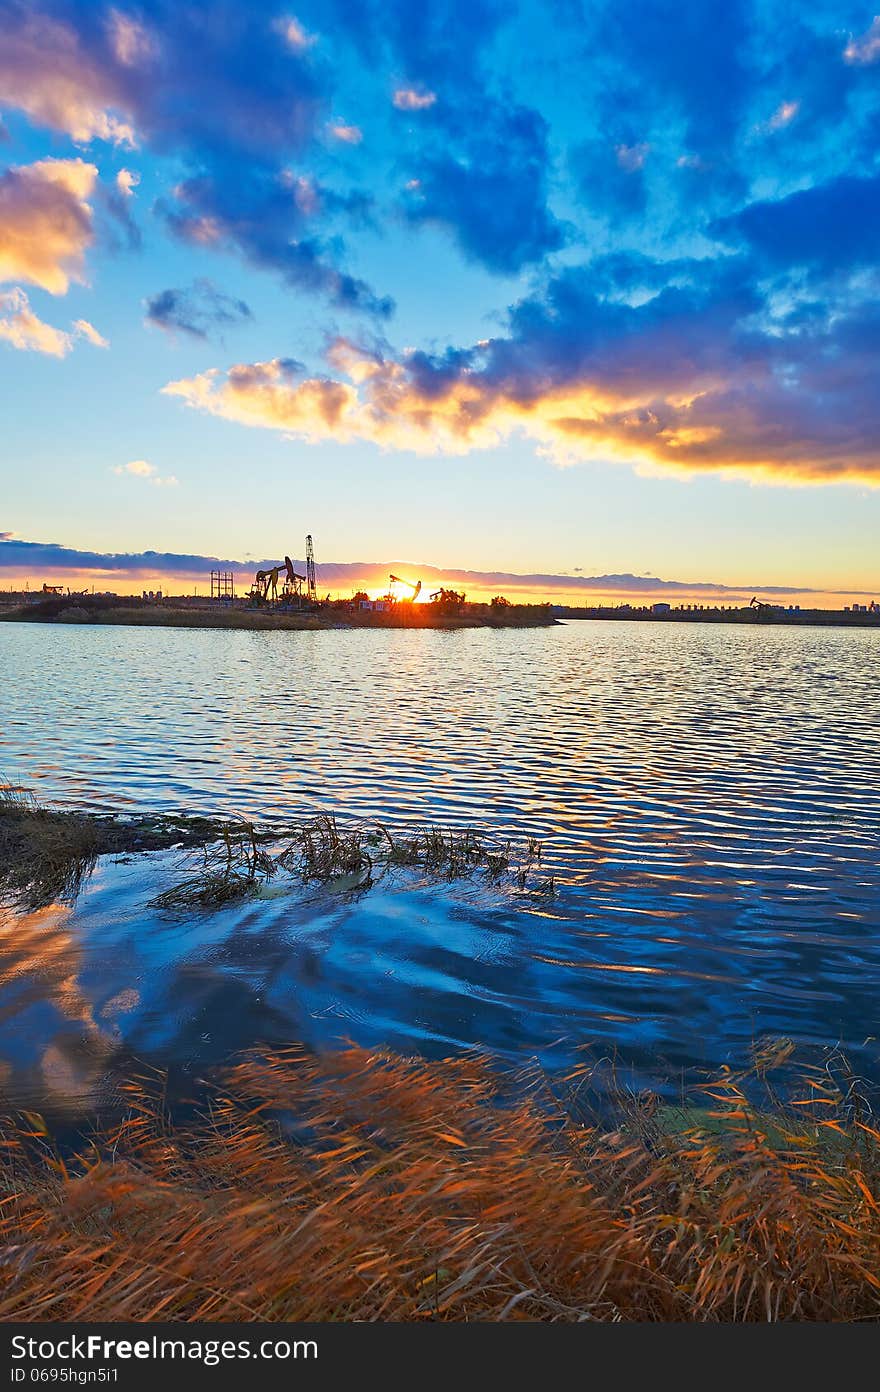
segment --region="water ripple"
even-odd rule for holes
[[[52,1077],[65,1077],[51,1021],[86,1048],[90,1078],[113,1031],[160,1058],[192,1059],[258,1038],[356,1038],[435,1050],[479,1042],[512,1052],[540,1051],[557,1039],[602,1041],[642,1063],[658,1052],[675,1064],[739,1059],[756,1036],[777,1032],[809,1045],[843,1041],[874,1073],[880,952],[880,723],[876,720],[879,635],[869,631],[586,623],[539,631],[261,633],[0,624],[0,771],[51,798],[88,805],[239,812],[260,817],[332,811],[343,817],[377,817],[394,826],[479,824],[503,835],[540,837],[558,889],[555,900],[411,886],[349,903],[264,901],[207,923],[164,926],[144,916],[144,885],[106,865],[75,911],[37,934],[48,963],[69,952],[61,1003],[36,955],[22,967],[8,933],[0,950],[0,1030],[14,1017],[25,1031],[55,1049]],[[100,1008],[129,989],[139,1000],[107,1025]]]

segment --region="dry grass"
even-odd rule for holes
[[[27,790],[3,783],[0,787],[0,898],[33,909],[61,900],[70,900],[76,897],[84,879],[90,874],[102,849],[101,829],[94,819],[85,814],[59,812],[38,806],[34,796]]]
[[[768,1132],[747,1100],[745,1080],[726,1074],[712,1089],[698,1126],[664,1128],[650,1099],[631,1099],[612,1126],[576,1122],[537,1074],[511,1099],[510,1081],[474,1056],[432,1063],[354,1049],[318,1060],[297,1049],[243,1062],[231,1072],[199,1121],[174,1126],[165,1115],[160,1077],[132,1082],[126,1119],[100,1133],[75,1161],[55,1154],[39,1117],[10,1120],[2,1127],[0,1318],[38,1320],[622,1320],[677,1321],[876,1320],[880,1314],[879,1134],[824,1073],[806,1074],[804,1092]],[[582,1096],[587,1064],[567,1081]]]
[[[122,814],[63,810],[42,806],[28,789],[0,781],[0,902],[34,910],[56,902],[73,901],[101,855],[159,850],[177,846],[202,848],[214,842],[223,843],[238,834],[241,826],[226,819],[180,814]],[[268,827],[258,832],[249,827],[249,835],[255,840],[267,840],[281,833]]]
[[[528,837],[523,854],[517,858],[511,842],[495,844],[474,830],[446,831],[432,826],[409,836],[395,836],[382,824],[359,824],[341,828],[334,817],[324,814],[300,826],[260,830],[244,819],[226,826],[217,842],[202,849],[196,858],[187,855],[188,877],[158,895],[152,903],[162,909],[219,907],[256,891],[280,870],[306,884],[316,882],[341,891],[358,892],[368,888],[390,870],[400,868],[418,870],[430,878],[464,879],[481,870],[495,882],[511,871],[521,889],[528,886],[530,869],[541,860],[541,843]],[[552,880],[533,886],[540,892],[552,891]],[[266,849],[270,841],[281,847],[273,852]]]
[[[541,844],[530,837],[518,856],[509,841],[498,845],[474,830],[448,831],[430,827],[409,836],[395,836],[382,824],[355,824],[342,828],[333,816],[319,816],[300,825],[290,823],[257,825],[244,818],[137,814],[127,815],[60,810],[39,805],[31,791],[0,782],[0,900],[29,910],[74,899],[101,855],[182,847],[186,877],[157,896],[152,903],[160,909],[213,908],[247,897],[281,870],[304,883],[319,882],[339,890],[360,891],[393,868],[416,868],[429,877],[462,878],[483,870],[494,881],[511,872],[522,889],[528,886],[530,873],[541,858]],[[552,891],[552,880],[529,886],[539,892]]]

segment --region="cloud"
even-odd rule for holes
[[[385,316],[392,303],[339,266],[345,255],[342,239],[327,224],[362,218],[365,196],[333,196],[328,189],[308,215],[291,195],[287,183],[291,160],[303,155],[315,138],[319,116],[326,115],[333,78],[329,63],[316,56],[314,39],[294,16],[273,27],[264,9],[212,0],[199,7],[158,0],[139,13],[120,5],[100,12],[90,0],[57,0],[40,8],[10,0],[0,61],[0,105],[24,110],[34,122],[69,134],[79,142],[97,138],[149,145],[156,154],[175,157],[187,172],[174,193],[161,201],[158,210],[174,233],[195,244],[235,250],[253,264],[278,273],[293,288],[327,296],[336,307]],[[140,240],[124,207],[129,189],[119,185],[106,202],[133,246]]]
[[[198,339],[207,339],[213,330],[234,327],[252,318],[251,310],[243,300],[231,298],[222,292],[207,278],[199,278],[188,288],[171,288],[161,291],[146,302],[146,322],[170,333],[181,332]]]
[[[547,150],[548,128],[540,114],[523,106],[486,107],[475,120],[467,116],[454,131],[450,121],[440,126],[415,160],[417,177],[405,206],[410,224],[432,223],[448,228],[466,256],[493,271],[507,275],[539,261],[563,246],[567,231],[546,207]]]
[[[428,91],[420,91],[413,88],[402,87],[395,90],[392,97],[393,105],[399,110],[411,112],[425,110],[433,106],[437,100],[436,92]]]
[[[111,7],[107,21],[107,28],[111,47],[119,63],[125,68],[144,67],[158,56],[159,46],[157,40],[147,27],[137,19]]]
[[[880,59],[880,16],[875,16],[868,30],[858,38],[851,38],[844,50],[844,58],[847,63],[861,65],[868,65]]]
[[[28,297],[23,290],[16,288],[7,292],[0,292],[0,340],[19,350],[36,352],[60,358],[65,357],[72,347],[71,335],[49,325],[39,319],[30,308]]]
[[[318,41],[317,36],[307,32],[299,20],[292,16],[275,21],[275,26],[287,45],[296,52],[302,52],[314,46]]]
[[[777,108],[767,123],[767,129],[772,132],[786,127],[795,119],[800,109],[800,103],[796,101],[783,101]]]
[[[0,339],[18,350],[39,352],[51,356],[63,358],[71,351],[77,338],[84,338],[95,347],[108,348],[108,342],[86,319],[78,319],[73,322],[70,333],[43,322],[31,309],[28,296],[19,286],[9,291],[0,292]]]
[[[56,294],[66,293],[71,279],[83,281],[85,254],[94,237],[91,205],[88,201],[94,187],[98,172],[96,166],[79,159],[56,159],[48,158],[30,165],[13,167],[0,176],[0,281],[23,280]]]
[[[72,25],[13,0],[4,17],[3,42],[0,46],[0,105],[24,111],[36,124],[69,134],[75,141],[84,143],[96,138],[126,145],[134,144],[133,128],[120,110],[128,105],[122,86],[101,59],[100,51],[91,53]]]
[[[390,297],[377,296],[366,282],[337,268],[334,248],[315,231],[316,225],[337,215],[363,221],[371,201],[363,194],[340,195],[310,179],[285,170],[278,174],[255,167],[240,171],[234,178],[206,176],[185,180],[175,188],[175,203],[159,202],[158,209],[172,231],[184,241],[207,247],[233,247],[255,265],[277,272],[290,287],[325,295],[334,306],[387,319],[395,307]]]
[[[370,438],[356,390],[351,385],[325,378],[297,380],[298,365],[276,360],[232,367],[224,378],[214,369],[194,377],[169,383],[162,389],[165,394],[182,398],[188,405],[243,424],[273,428],[310,440]]]
[[[434,0],[430,6],[412,4],[410,0],[367,1],[356,6],[341,3],[336,10],[342,30],[353,40],[371,71],[389,70],[399,76],[390,94],[394,108],[414,119],[395,123],[398,163],[406,193],[402,209],[410,224],[444,228],[468,260],[505,276],[537,263],[564,245],[567,231],[548,206],[550,167],[547,125],[538,111],[514,98],[504,74],[510,58],[497,60],[499,37],[517,11],[500,0]]]
[[[84,319],[76,319],[73,324],[74,333],[78,336],[84,338],[93,346],[101,348],[108,348],[109,344],[108,340],[100,334],[90,322]]]
[[[619,167],[629,173],[637,172],[643,169],[650,147],[647,143],[641,142],[633,145],[619,144],[614,151]]]
[[[331,123],[328,129],[331,136],[343,143],[354,145],[362,144],[363,132],[358,126],[341,121],[336,121]]]
[[[115,224],[117,229],[122,235],[121,245],[131,251],[139,251],[142,241],[140,230],[132,215],[132,206],[134,199],[134,191],[140,183],[140,176],[127,168],[119,170],[111,186],[102,183],[100,190],[100,196],[103,207]],[[118,249],[120,244],[112,235],[106,239],[114,249]],[[109,230],[105,227],[105,234]]]
[[[717,235],[745,242],[765,263],[778,270],[803,265],[825,274],[877,264],[877,227],[880,223],[880,177],[861,177],[842,175],[821,184],[795,192],[784,198],[754,202],[735,214],[717,221],[712,229]]]
[[[262,157],[269,148],[300,146],[311,128],[321,97],[320,85],[302,50],[309,44],[280,43],[264,15],[213,0],[194,8],[171,0],[153,0],[147,18],[114,6],[101,12],[90,0],[60,0],[42,7],[10,0],[4,20],[4,42],[0,59],[0,104],[25,111],[34,122],[64,132],[81,142],[95,138],[143,142],[200,155],[234,149]]]
[[[335,375],[310,375],[278,359],[170,382],[163,390],[199,410],[248,425],[273,429],[307,440],[365,441],[425,453],[465,453],[525,435],[562,464],[585,459],[610,459],[677,473],[712,470],[782,482],[880,481],[880,399],[875,391],[880,340],[880,302],[792,311],[774,319],[754,285],[751,264],[735,257],[713,263],[681,262],[665,267],[645,261],[648,273],[640,277],[638,264],[629,267],[631,293],[654,278],[653,291],[622,300],[615,288],[603,290],[596,267],[568,268],[510,309],[506,333],[470,347],[432,354],[412,350],[397,355],[341,338],[331,343],[328,356]]]
[[[122,167],[118,172],[115,181],[118,192],[124,197],[131,197],[135,188],[140,184],[140,175]]]
[[[162,476],[158,475],[154,466],[145,460],[134,460],[124,465],[113,466],[113,472],[118,475],[127,475],[142,479],[158,487],[177,486],[179,482],[174,475]]]
[[[317,569],[320,589],[346,593],[362,585],[377,589],[387,587],[389,572],[420,575],[426,587],[437,583],[456,584],[468,590],[494,593],[503,588],[537,596],[569,593],[587,601],[591,595],[698,597],[716,596],[732,601],[755,592],[783,596],[816,593],[805,586],[765,585],[751,581],[737,586],[702,580],[688,581],[622,573],[599,575],[486,571],[429,565],[410,559],[395,558],[378,562],[321,561]],[[104,553],[76,549],[58,544],[28,541],[0,532],[0,573],[66,572],[101,575],[116,583],[128,576],[138,580],[146,576],[168,576],[190,581],[208,576],[212,570],[224,569],[248,579],[256,570],[278,564],[279,557],[243,560],[193,554],[146,551],[138,553]],[[304,567],[304,558],[293,558],[296,566]]]

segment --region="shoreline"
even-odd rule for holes
[[[432,606],[403,604],[389,611],[348,612],[343,609],[310,612],[261,609],[158,605],[147,602],[86,604],[78,596],[78,602],[45,601],[0,612],[0,622],[42,624],[220,629],[236,631],[331,631],[365,629],[432,629],[448,631],[506,628],[538,628],[556,626],[558,621],[544,605],[526,606],[512,605],[496,614],[477,612],[450,614],[431,612]],[[473,606],[477,611],[490,606]]]
[[[389,610],[354,610],[340,601],[312,611],[211,605],[209,601],[173,604],[129,599],[78,596],[51,599],[5,608],[0,601],[0,623],[181,628],[266,632],[277,631],[313,632],[410,629],[447,631],[560,627],[571,622],[604,622],[834,628],[880,631],[880,611],[765,608],[679,608],[657,613],[646,607],[568,607],[550,604],[514,604],[495,610],[484,604],[465,605],[462,613],[436,612],[433,606],[402,603]]]

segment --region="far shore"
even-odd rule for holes
[[[464,605],[459,612],[448,612],[432,604],[398,603],[385,610],[362,610],[345,603],[330,603],[314,609],[289,609],[267,605],[249,607],[208,601],[181,603],[170,601],[154,602],[126,597],[76,595],[38,600],[6,609],[0,608],[0,621],[64,624],[91,624],[253,630],[317,631],[356,628],[456,630],[460,629],[544,627],[556,624],[549,605]]]
[[[72,594],[67,596],[34,596],[24,603],[19,596],[11,603],[0,594],[0,622],[168,627],[252,631],[319,631],[361,629],[433,629],[447,631],[467,629],[542,628],[578,621],[691,624],[754,625],[880,629],[880,607],[861,606],[837,610],[768,604],[740,607],[691,604],[568,606],[548,603],[464,603],[454,608],[432,603],[397,602],[386,607],[365,607],[346,600],[325,601],[313,607],[293,608],[282,605],[217,602],[204,597],[179,597],[155,600],[130,596]]]

